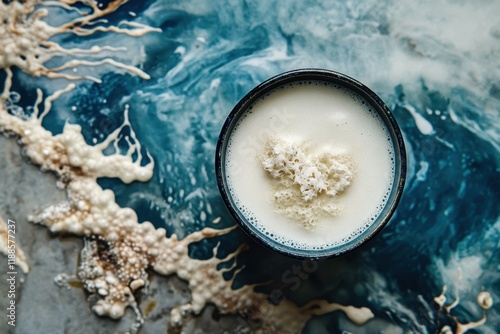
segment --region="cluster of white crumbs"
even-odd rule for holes
[[[263,167],[274,181],[274,203],[278,212],[302,224],[307,229],[313,228],[321,217],[328,215],[336,215],[341,209],[334,198],[344,191],[351,183],[353,175],[352,161],[347,154],[333,154],[329,150],[316,155],[311,154],[306,145],[301,145],[283,139],[273,138],[266,143],[264,153],[260,158]]]

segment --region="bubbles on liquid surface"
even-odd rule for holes
[[[233,128],[233,132],[237,130],[240,126],[255,110],[254,106],[278,91],[282,92],[300,86],[309,85],[324,86],[333,88],[340,91],[351,98],[354,102],[362,106],[365,111],[367,116],[372,118],[378,124],[378,128],[384,131],[387,141],[391,143],[391,147],[387,149],[388,154],[390,161],[390,170],[388,174],[386,189],[379,203],[361,225],[349,234],[335,241],[318,244],[313,244],[289,238],[278,234],[268,229],[265,222],[249,209],[239,200],[238,195],[235,191],[231,173],[227,172],[227,185],[230,197],[236,210],[239,211],[241,218],[251,225],[256,232],[261,235],[261,239],[269,239],[278,244],[291,249],[310,251],[308,250],[320,251],[347,245],[363,237],[379,218],[383,212],[389,199],[396,189],[392,189],[395,175],[395,151],[392,143],[393,141],[390,133],[382,118],[366,99],[360,96],[356,93],[340,85],[330,83],[321,81],[299,81],[299,82],[280,86],[268,92],[254,102],[237,120]],[[234,144],[233,138],[230,135],[226,149],[226,159],[224,162],[226,166],[226,171],[230,171],[230,169],[239,163],[230,159],[233,154]],[[241,175],[233,175],[236,177],[245,177]],[[293,221],[289,224],[295,224]]]

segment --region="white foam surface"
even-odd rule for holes
[[[225,163],[229,189],[237,207],[258,230],[276,241],[295,248],[304,249],[319,249],[344,244],[359,235],[368,228],[384,206],[393,183],[394,173],[394,149],[387,129],[381,118],[366,101],[356,94],[343,88],[312,81],[294,85],[273,91],[269,96],[257,101],[249,112],[239,120],[229,139]],[[272,199],[273,183],[262,167],[258,157],[262,152],[265,142],[272,136],[308,143],[313,152],[330,151],[349,154],[352,158],[354,169],[353,181],[349,188],[338,197],[338,204],[342,209],[339,215],[320,220],[315,230],[308,230],[277,213]]]

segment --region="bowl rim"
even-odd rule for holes
[[[223,125],[217,141],[215,156],[215,169],[218,188],[224,203],[232,217],[245,232],[254,240],[261,245],[274,251],[293,258],[309,260],[324,260],[340,256],[351,252],[363,246],[383,229],[391,219],[401,199],[406,181],[407,167],[406,150],[402,132],[395,118],[389,108],[377,94],[368,87],[355,79],[342,73],[326,69],[312,68],[296,69],[281,73],[266,80],[255,87],[250,91],[236,104],[227,117]],[[392,200],[388,200],[383,210],[384,214],[380,214],[372,225],[366,230],[346,244],[337,247],[327,248],[320,251],[314,250],[294,249],[280,243],[273,239],[264,239],[262,233],[254,228],[252,224],[238,214],[231,201],[229,193],[226,187],[224,167],[225,161],[225,152],[232,128],[241,116],[247,111],[250,106],[267,93],[279,87],[293,82],[310,81],[315,80],[336,84],[340,84],[345,88],[349,89],[368,100],[381,117],[389,130],[395,151],[395,164],[400,167],[395,171],[394,182],[390,196]]]

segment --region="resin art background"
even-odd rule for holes
[[[500,326],[500,75],[500,3],[496,1],[337,1],[183,1],[5,0],[0,3],[0,250],[0,285],[1,333],[497,333]],[[272,76],[288,70],[311,67],[329,69],[350,75],[372,88],[387,103],[401,126],[408,150],[409,169],[405,192],[391,223],[370,244],[346,256],[326,262],[298,261],[275,254],[254,243],[233,223],[218,192],[214,169],[215,146],[223,122],[234,105],[253,87]],[[7,254],[15,241],[17,265],[11,269]],[[7,317],[10,304],[15,304],[15,328]]]

